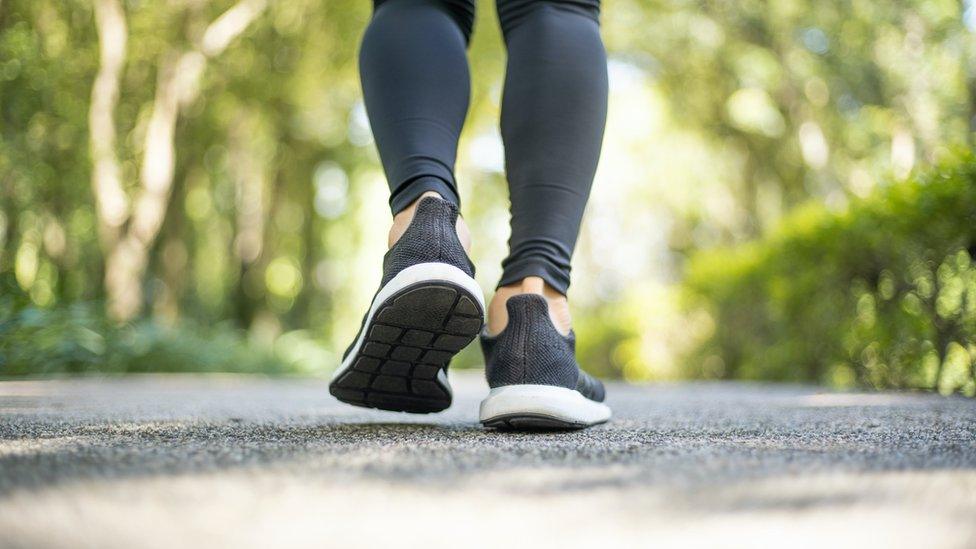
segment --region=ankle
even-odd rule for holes
[[[388,248],[390,248],[403,236],[413,219],[417,206],[422,199],[429,197],[433,197],[439,199],[444,199],[439,193],[432,191],[425,192],[394,216],[392,225],[388,235]],[[467,226],[462,217],[458,216],[456,227],[459,240],[465,252],[469,252],[470,248],[470,233]]]
[[[543,296],[547,301],[550,318],[557,330],[565,336],[571,331],[571,318],[567,298],[539,277],[532,276],[515,283],[499,287],[488,306],[488,334],[496,335],[504,330],[508,323],[508,313],[506,305],[507,300],[515,295],[528,294],[535,294]]]

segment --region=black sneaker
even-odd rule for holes
[[[474,278],[474,269],[457,237],[456,224],[458,213],[456,206],[445,200],[429,197],[420,200],[410,226],[383,258],[384,276],[355,340],[346,351],[330,385],[330,393],[343,402],[359,406],[416,413],[438,412],[450,406],[452,395],[446,373],[449,361],[481,331],[484,317],[484,297]]]
[[[602,383],[581,370],[575,358],[575,338],[572,331],[568,337],[557,332],[549,316],[548,303],[542,295],[523,294],[510,297],[506,304],[509,316],[508,325],[501,333],[493,337],[482,334],[481,342],[486,364],[486,375],[490,389],[489,395],[480,405],[480,420],[485,426],[506,429],[578,429],[605,422],[611,417],[611,410],[604,403],[605,391]]]

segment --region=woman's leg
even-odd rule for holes
[[[458,138],[468,105],[470,88],[465,49],[473,15],[473,0],[377,0],[373,17],[362,42],[360,65],[366,108],[390,186],[394,223],[390,233],[390,248],[384,257],[381,283],[350,346],[346,350],[330,384],[330,392],[339,400],[361,406],[417,413],[437,412],[449,406],[452,399],[446,368],[451,359],[482,331],[485,299],[474,277],[474,268],[468,258],[457,206],[458,199],[453,173]]]
[[[547,296],[554,321],[563,332],[569,329],[568,307],[564,297],[570,283],[570,262],[600,154],[607,109],[607,71],[605,51],[599,33],[599,0],[497,0],[498,13],[508,52],[508,60],[501,119],[511,203],[512,227],[509,256],[503,263],[504,272],[489,312],[489,330],[496,334],[508,322],[504,302],[509,296],[521,293],[539,293]]]
[[[394,214],[404,211],[425,192],[434,192],[457,205],[459,200],[453,171],[459,136],[469,103],[470,81],[465,49],[472,28],[475,0],[375,0],[373,17],[364,35],[360,53],[360,71],[365,103],[370,123],[391,190],[390,204]]]

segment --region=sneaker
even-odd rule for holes
[[[445,200],[429,197],[420,200],[410,226],[384,257],[382,282],[363,321],[355,340],[343,355],[343,359],[330,384],[330,393],[341,401],[358,406],[416,413],[438,412],[451,406],[452,394],[446,373],[449,361],[480,332],[484,323],[484,300],[482,291],[474,279],[474,269],[456,234],[457,206]]]
[[[551,322],[545,297],[534,294],[521,294],[509,298],[506,304],[509,316],[508,326],[494,338],[482,333],[481,342],[486,364],[486,376],[491,391],[480,407],[480,420],[485,426],[506,429],[578,429],[605,422],[611,417],[611,410],[604,404],[605,390],[602,383],[581,370],[575,358],[575,337],[572,332],[567,337],[560,334]]]

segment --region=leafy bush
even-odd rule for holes
[[[248,342],[243,333],[224,325],[204,326],[187,323],[174,327],[163,326],[148,319],[120,326],[108,321],[101,313],[101,308],[89,302],[45,310],[31,305],[11,290],[0,301],[0,376],[101,373],[186,372],[236,372],[291,373],[301,370],[299,363],[285,360],[271,349],[260,348]]]
[[[685,285],[691,306],[709,311],[714,325],[711,333],[686,362],[687,374],[697,377],[823,382],[836,386],[858,385],[882,388],[919,388],[976,393],[976,180],[976,157],[963,153],[926,174],[882,188],[868,198],[852,202],[843,213],[834,213],[819,205],[806,206],[787,217],[779,228],[763,239],[729,249],[701,251],[690,259]]]

